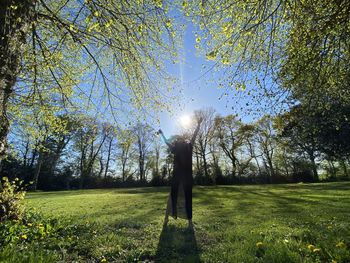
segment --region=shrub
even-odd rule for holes
[[[13,220],[17,220],[22,218],[24,210],[23,201],[25,196],[25,192],[23,189],[23,181],[19,181],[18,177],[14,181],[10,182],[6,176],[2,178],[3,183],[2,184],[3,188],[0,192],[0,222],[8,219]]]

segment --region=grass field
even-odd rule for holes
[[[176,220],[171,219],[167,228],[162,227],[169,188],[149,188],[93,190],[31,193],[27,195],[26,202],[27,206],[39,210],[47,218],[58,218],[61,225],[70,226],[68,230],[62,231],[50,244],[26,241],[25,246],[13,256],[10,249],[0,254],[1,261],[27,262],[71,261],[80,262],[334,262],[350,262],[350,183],[339,183],[279,185],[195,187],[193,196],[194,222],[194,230],[189,229],[185,220]]]

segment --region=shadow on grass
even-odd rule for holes
[[[195,263],[200,262],[199,251],[197,245],[194,229],[192,228],[180,228],[173,225],[169,225],[163,228],[160,237],[155,258],[155,262],[176,262]]]

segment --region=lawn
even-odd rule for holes
[[[175,220],[171,219],[167,228],[163,228],[164,215],[169,188],[144,188],[70,191],[58,192],[40,192],[27,194],[26,207],[38,210],[46,218],[50,218],[51,222],[59,222],[60,227],[55,228],[58,234],[50,236],[49,232],[38,241],[30,242],[29,238],[17,245],[0,253],[0,261],[5,262],[48,262],[52,261],[87,262],[334,262],[350,262],[350,182],[342,183],[272,185],[195,187],[193,193],[194,229],[189,229],[185,220]]]

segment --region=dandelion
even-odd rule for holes
[[[257,242],[256,245],[257,248],[260,248],[264,246],[264,243],[262,242]]]
[[[29,227],[32,227],[32,223],[27,223],[28,228]]]
[[[312,251],[315,249],[315,246],[311,244],[310,244],[306,246],[308,247],[307,248]]]
[[[106,258],[104,256],[101,260],[101,262],[107,262]]]
[[[347,248],[347,246],[344,242],[340,241],[342,242],[337,243],[336,247],[339,248]]]
[[[22,234],[24,235],[21,235],[21,239],[26,240],[27,239],[27,235],[26,234]]]

